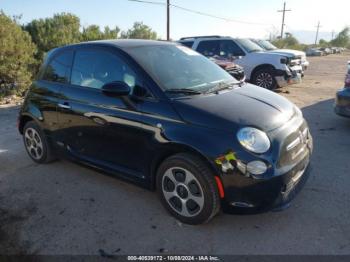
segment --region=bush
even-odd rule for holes
[[[283,49],[290,49],[299,50],[303,50],[307,49],[307,45],[301,44],[299,42],[292,34],[288,33],[287,33],[285,38],[281,39],[280,38],[278,39],[273,40],[272,43],[277,47]]]
[[[35,63],[34,56],[36,48],[32,41],[30,36],[27,32],[23,31],[20,25],[18,24],[16,19],[9,17],[0,10],[0,97],[11,94],[21,93],[29,86],[32,76],[31,66]]]

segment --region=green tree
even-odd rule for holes
[[[62,13],[60,14],[56,14],[50,18],[40,19],[36,19],[27,24],[24,28],[31,36],[33,41],[38,47],[37,59],[41,62],[43,57],[45,53],[51,49],[61,46],[73,43],[79,42],[80,38],[80,19],[76,16],[72,14],[68,13]]]
[[[329,46],[329,42],[325,41],[327,40],[321,39],[319,41],[319,46],[324,47],[328,47]]]
[[[142,23],[144,22],[135,22],[132,28],[127,30],[126,32],[122,32],[121,37],[121,38],[136,39],[157,39],[157,33],[154,31],[148,26],[144,24]]]
[[[34,62],[33,56],[36,51],[36,48],[31,39],[30,35],[22,29],[15,18],[11,18],[2,11],[0,11],[0,96],[6,95],[12,93],[21,92],[27,88],[30,83],[32,75],[30,68]]]
[[[286,37],[281,39],[281,38],[276,39],[271,42],[277,47],[282,49],[285,48],[300,50],[301,50],[305,49],[305,45],[300,44],[298,40],[290,33],[286,33]]]
[[[345,27],[337,36],[337,37],[330,42],[332,46],[343,47],[348,47],[350,44],[350,29],[349,27]]]
[[[84,41],[90,41],[103,39],[103,34],[101,31],[99,26],[97,25],[91,25],[85,28],[84,27],[82,32],[81,39]]]
[[[103,35],[104,39],[117,39],[119,37],[120,29],[117,25],[114,29],[112,29],[107,26],[104,29],[104,31]]]
[[[81,39],[84,41],[89,41],[107,39],[114,39],[118,38],[118,33],[119,35],[120,29],[117,27],[113,28],[115,29],[110,29],[107,25],[104,29],[104,31],[101,31],[100,27],[97,25],[91,25],[83,29],[81,36]]]

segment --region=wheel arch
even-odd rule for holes
[[[265,63],[267,64],[262,64],[258,66],[257,66],[253,69],[251,73],[250,80],[253,78],[256,72],[262,69],[270,69],[274,70],[277,69],[271,64],[269,64]]]
[[[158,154],[153,158],[151,166],[149,171],[150,173],[151,181],[150,186],[152,190],[156,190],[156,178],[159,167],[163,162],[165,160],[171,156],[176,154],[183,153],[188,153],[193,155],[197,157],[207,164],[208,168],[215,174],[218,172],[217,168],[215,166],[203,153],[196,149],[190,146],[184,144],[176,143],[169,143],[161,148],[159,151],[160,153]]]
[[[21,134],[23,134],[23,129],[25,125],[28,121],[34,121],[41,126],[40,123],[44,119],[43,116],[42,112],[40,111],[38,107],[31,103],[24,106],[18,120],[18,129]]]

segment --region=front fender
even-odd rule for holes
[[[148,156],[152,159],[153,167],[150,173],[154,174],[157,167],[163,160],[174,153],[185,152],[193,153],[200,157],[209,164],[215,174],[220,175],[222,174],[222,170],[218,161],[219,158],[232,153],[238,159],[241,157],[247,159],[247,154],[238,143],[239,143],[235,137],[235,131],[230,132],[221,130],[193,125],[185,123],[178,123],[165,126],[153,135],[149,142],[150,143],[149,148],[156,148],[153,156]]]

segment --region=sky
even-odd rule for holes
[[[172,39],[176,40],[183,36],[204,35],[219,35],[239,37],[268,38],[270,33],[279,33],[281,26],[282,14],[276,11],[283,8],[283,0],[170,0],[172,4],[221,17],[227,18],[241,22],[222,20],[192,13],[172,7],[170,11],[170,34]],[[49,17],[56,13],[65,12],[70,12],[80,17],[82,26],[96,24],[102,27],[107,25],[111,27],[117,26],[123,30],[130,28],[135,21],[142,21],[156,31],[161,38],[166,38],[166,8],[162,5],[155,5],[133,2],[125,0],[0,0],[0,7],[7,15],[22,15],[21,23],[25,24],[33,19]],[[327,3],[316,0],[288,0],[287,9],[293,10],[286,13],[285,31],[294,34],[302,43],[314,43],[317,22],[321,22],[320,38],[331,40],[333,30],[337,33],[350,23],[350,0],[333,0]],[[166,2],[166,0],[149,0],[157,2]]]

